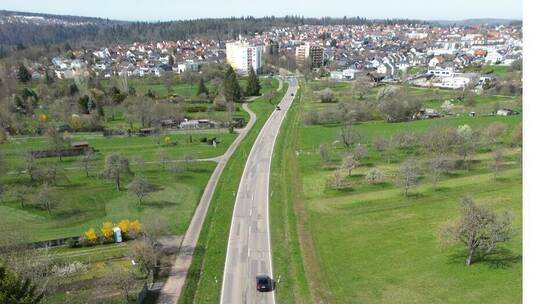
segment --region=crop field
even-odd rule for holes
[[[279,197],[278,210],[271,211],[273,232],[284,236],[273,236],[274,261],[277,275],[284,279],[284,283],[278,286],[277,296],[281,303],[309,303],[322,301],[332,303],[515,303],[521,302],[522,250],[522,177],[520,161],[520,149],[513,140],[512,133],[521,121],[521,116],[487,116],[473,117],[465,116],[397,123],[378,121],[354,124],[353,128],[360,136],[359,142],[367,148],[368,154],[349,176],[340,162],[346,151],[339,139],[342,124],[304,125],[301,114],[314,107],[324,109],[318,101],[303,99],[289,118],[293,131],[285,133],[287,146],[281,150],[283,178],[273,177],[273,189],[286,189]],[[468,169],[459,167],[444,175],[436,187],[432,185],[426,163],[430,157],[420,148],[399,148],[389,157],[375,148],[374,138],[389,138],[395,134],[404,132],[417,134],[419,139],[428,129],[438,126],[456,127],[467,124],[473,129],[484,130],[494,122],[501,122],[507,129],[497,142],[479,149]],[[469,194],[478,204],[511,213],[514,232],[511,240],[500,247],[496,254],[487,256],[468,267],[464,265],[465,247],[461,244],[442,249],[439,239],[439,227],[459,216],[459,203],[464,194]],[[421,169],[419,184],[406,197],[395,182],[400,167],[407,158],[417,159]],[[494,149],[505,150],[503,169],[496,178],[490,166]],[[380,183],[370,184],[365,178],[369,170],[375,168],[382,172],[383,179]],[[327,185],[337,170],[342,173],[344,186],[337,189]],[[320,144],[328,145],[329,161],[323,163],[320,154]],[[286,258],[283,251],[292,253]]]

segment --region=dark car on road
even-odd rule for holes
[[[294,96],[294,92],[293,94],[292,92],[290,96]]]
[[[258,275],[256,278],[256,287],[258,291],[263,292],[269,292],[273,290],[274,288],[274,281],[267,275]]]
[[[280,106],[276,106],[276,110],[281,110]]]

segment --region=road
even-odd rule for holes
[[[178,255],[171,269],[169,276],[160,293],[157,303],[162,304],[176,304],[180,296],[193,257],[193,253],[209,207],[215,188],[224,169],[229,159],[245,136],[255,123],[256,119],[255,113],[248,108],[247,104],[243,104],[243,108],[249,113],[250,117],[248,124],[245,128],[238,130],[239,134],[238,136],[227,150],[225,154],[220,157],[216,158],[217,164],[206,186],[197,208],[184,237],[182,241]]]
[[[281,110],[273,112],[261,130],[252,148],[247,160],[237,193],[229,237],[220,302],[226,304],[275,303],[274,292],[263,293],[256,291],[255,282],[255,277],[260,274],[267,274],[273,278],[269,224],[269,189],[271,162],[274,144],[283,120],[294,98],[291,94],[297,95],[297,81],[291,77],[288,90],[280,103]]]

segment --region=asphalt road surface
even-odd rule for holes
[[[220,302],[226,304],[275,303],[274,292],[257,292],[255,279],[258,274],[266,274],[273,278],[269,223],[269,189],[271,162],[274,144],[283,120],[294,98],[291,94],[296,95],[297,89],[296,79],[288,78],[289,88],[279,105],[281,109],[273,112],[261,130],[249,154],[237,193],[229,237]]]

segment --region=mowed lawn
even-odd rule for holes
[[[324,282],[319,286],[328,286],[327,300],[333,303],[521,303],[522,247],[521,231],[522,221],[522,177],[517,158],[520,149],[507,147],[504,171],[497,180],[488,166],[492,154],[488,151],[482,151],[475,156],[476,160],[469,171],[461,169],[444,176],[436,190],[425,177],[408,198],[394,184],[392,178],[407,155],[399,152],[391,163],[387,163],[371,145],[371,140],[377,136],[389,136],[400,131],[422,132],[434,125],[441,124],[455,126],[467,124],[473,127],[482,127],[498,120],[506,124],[509,131],[503,141],[508,142],[513,129],[521,120],[521,116],[507,117],[485,117],[462,117],[391,124],[380,122],[372,122],[354,125],[362,136],[361,142],[368,147],[369,155],[363,166],[353,171],[353,176],[344,179],[356,185],[343,190],[331,190],[326,185],[326,180],[340,164],[339,159],[344,151],[336,141],[340,126],[300,126],[300,146],[296,146],[305,203],[308,213],[308,228],[311,232]],[[479,204],[493,207],[499,211],[506,210],[511,213],[515,230],[514,238],[502,247],[503,251],[469,267],[464,266],[464,246],[460,245],[443,250],[438,239],[438,230],[441,225],[459,216],[459,202],[464,194],[470,194]],[[364,183],[364,176],[370,167],[377,167],[386,174],[385,182],[377,186]],[[322,143],[330,145],[334,163],[328,167],[321,166],[318,146]],[[422,161],[423,156],[416,155]]]
[[[90,167],[90,178],[86,176],[79,157],[49,158],[35,160],[39,168],[44,168],[53,162],[64,168],[64,177],[58,179],[58,185],[55,189],[56,195],[56,203],[50,216],[46,210],[30,205],[40,187],[40,183],[32,183],[27,174],[18,171],[23,169],[25,151],[36,149],[46,149],[48,145],[45,137],[18,138],[0,146],[9,166],[10,174],[3,176],[2,181],[7,188],[17,184],[25,184],[31,189],[27,196],[25,208],[21,208],[20,204],[8,196],[0,206],[0,216],[2,220],[0,231],[14,231],[25,230],[32,240],[42,240],[81,235],[86,230],[91,227],[99,229],[102,223],[109,221],[116,222],[126,218],[144,220],[158,215],[168,222],[167,233],[182,234],[187,227],[193,211],[215,166],[215,162],[182,162],[186,156],[196,159],[210,158],[222,155],[237,135],[214,130],[207,132],[194,132],[190,135],[194,141],[189,142],[189,134],[181,133],[170,134],[171,139],[179,143],[175,146],[163,144],[163,135],[159,145],[153,137],[118,137],[106,138],[96,133],[72,135],[74,140],[85,140],[97,150],[95,158]],[[98,176],[103,169],[106,156],[114,151],[129,158],[132,175],[125,175],[121,180],[122,191],[116,191],[113,181]],[[140,207],[135,196],[128,193],[127,186],[136,174],[142,174],[152,183],[159,187],[146,198]],[[216,137],[220,142],[216,147],[200,141],[203,137],[212,138]],[[170,170],[172,166],[179,167],[181,172],[174,173]],[[141,167],[139,159],[146,163]]]

